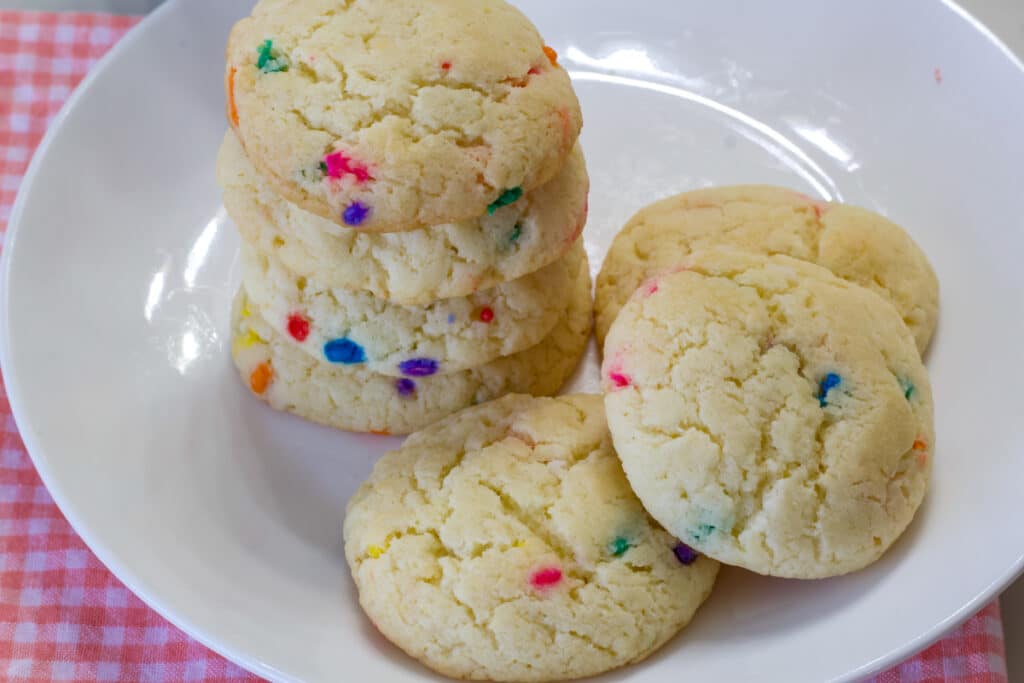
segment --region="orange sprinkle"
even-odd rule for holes
[[[273,378],[273,370],[270,364],[266,362],[257,366],[253,371],[250,377],[250,387],[254,393],[261,395],[266,391]]]
[[[391,436],[390,432],[386,431],[381,431],[371,430],[369,433],[373,435],[382,436]]]
[[[542,48],[545,54],[553,67],[559,67],[558,60],[558,53],[554,49],[546,45]]]
[[[927,444],[924,440],[920,439],[916,439],[912,446],[913,450],[918,451],[925,451],[927,448]]]
[[[232,67],[229,74],[228,81],[229,114],[232,125],[236,127],[239,125],[239,119],[234,96],[234,82],[237,69]]]

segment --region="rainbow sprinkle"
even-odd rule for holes
[[[427,377],[436,374],[439,368],[439,364],[437,360],[426,358],[410,359],[399,364],[399,369],[402,374],[411,377]]]
[[[692,564],[698,559],[699,555],[694,549],[684,543],[680,542],[673,548],[673,552],[678,561],[685,566],[688,566]]]
[[[365,166],[356,162],[343,151],[336,151],[325,156],[321,164],[321,170],[330,178],[340,178],[347,175],[353,176],[357,182],[362,183],[374,179]]]
[[[264,340],[250,328],[247,332],[245,336],[239,339],[238,344],[243,348],[249,348],[258,343],[263,343]]]
[[[517,187],[504,190],[501,194],[493,203],[488,206],[487,211],[488,215],[493,215],[498,209],[516,202],[522,197],[523,191],[521,187]]]
[[[554,49],[549,46],[543,46],[543,50],[548,59],[552,66],[557,67],[559,66],[558,59],[558,53]]]
[[[273,370],[271,366],[267,361],[258,365],[253,371],[250,376],[250,387],[255,394],[262,395],[267,390],[273,378]]]
[[[691,532],[691,535],[695,541],[699,542],[706,538],[716,531],[716,527],[713,525],[704,523],[699,525],[698,525],[695,531]]]
[[[357,343],[347,338],[340,338],[326,343],[323,350],[325,356],[329,362],[333,363],[349,365],[360,364],[366,362],[367,357],[364,348]]]
[[[626,538],[620,536],[615,538],[609,545],[609,552],[616,557],[620,557],[626,553],[631,546],[629,542]]]
[[[530,578],[530,583],[537,588],[545,588],[553,586],[559,583],[562,579],[563,575],[561,569],[554,567],[549,567],[535,571]]]
[[[624,388],[630,386],[632,382],[631,378],[627,375],[617,372],[610,372],[608,376],[609,379],[615,388]]]
[[[277,50],[273,48],[273,41],[267,38],[257,49],[258,57],[256,65],[263,73],[287,72],[289,66],[287,61]]]
[[[290,335],[299,342],[304,342],[309,336],[311,328],[310,321],[302,315],[298,313],[294,313],[289,316],[287,323],[287,328]]]
[[[400,396],[407,397],[412,396],[416,390],[416,385],[413,380],[406,378],[400,378],[395,381],[395,387],[397,392]]]
[[[522,227],[520,223],[516,223],[513,229],[510,233],[508,237],[508,242],[513,244],[517,243],[520,238],[522,234]]]
[[[912,397],[916,391],[916,386],[908,378],[902,378],[898,380],[902,389],[903,389],[905,398],[909,401]]]
[[[840,385],[842,381],[841,377],[835,373],[828,373],[821,381],[819,385],[818,399],[821,407],[827,406],[828,402],[827,398],[830,391]]]
[[[362,224],[370,214],[370,208],[360,202],[356,201],[347,207],[343,212],[342,217],[345,223],[350,226],[358,226]]]

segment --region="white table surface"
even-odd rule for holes
[[[1013,50],[1024,59],[1024,0],[961,0],[960,4],[986,25]],[[1011,683],[1024,683],[1024,577],[1005,592],[1001,599],[1005,630],[1008,667]],[[103,11],[138,14],[144,13],[159,4],[160,0],[0,0],[0,9],[15,9]],[[922,2],[939,0],[916,0]],[[884,0],[873,0],[881,4]]]

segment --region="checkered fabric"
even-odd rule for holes
[[[183,681],[230,682],[259,680],[188,638],[129,592],[91,553],[58,510],[31,464],[10,412],[9,403],[0,380],[0,679],[12,681],[144,681],[163,683]],[[138,19],[97,14],[65,14],[0,11],[0,233],[6,228],[15,194],[30,158],[52,117],[89,69]],[[881,683],[937,683],[941,682],[1006,683],[1002,627],[997,603],[992,604],[928,650],[873,679]]]

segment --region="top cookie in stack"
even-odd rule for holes
[[[569,79],[528,19],[505,2],[470,0],[264,0],[232,30],[227,49],[228,115],[253,164],[278,194],[313,214],[368,232],[404,231],[478,218],[551,181],[563,166],[579,134],[583,119]]]
[[[226,207],[242,234],[243,291],[236,310],[234,360],[253,391],[276,407],[348,430],[409,432],[464,406],[511,392],[550,393],[557,391],[580,357],[590,326],[583,295],[589,288],[589,271],[579,238],[586,216],[588,178],[577,140],[582,123],[578,100],[556,55],[522,14],[502,1],[439,0],[301,1],[264,0],[232,30],[227,51],[227,112],[232,128],[222,147],[217,167]]]

